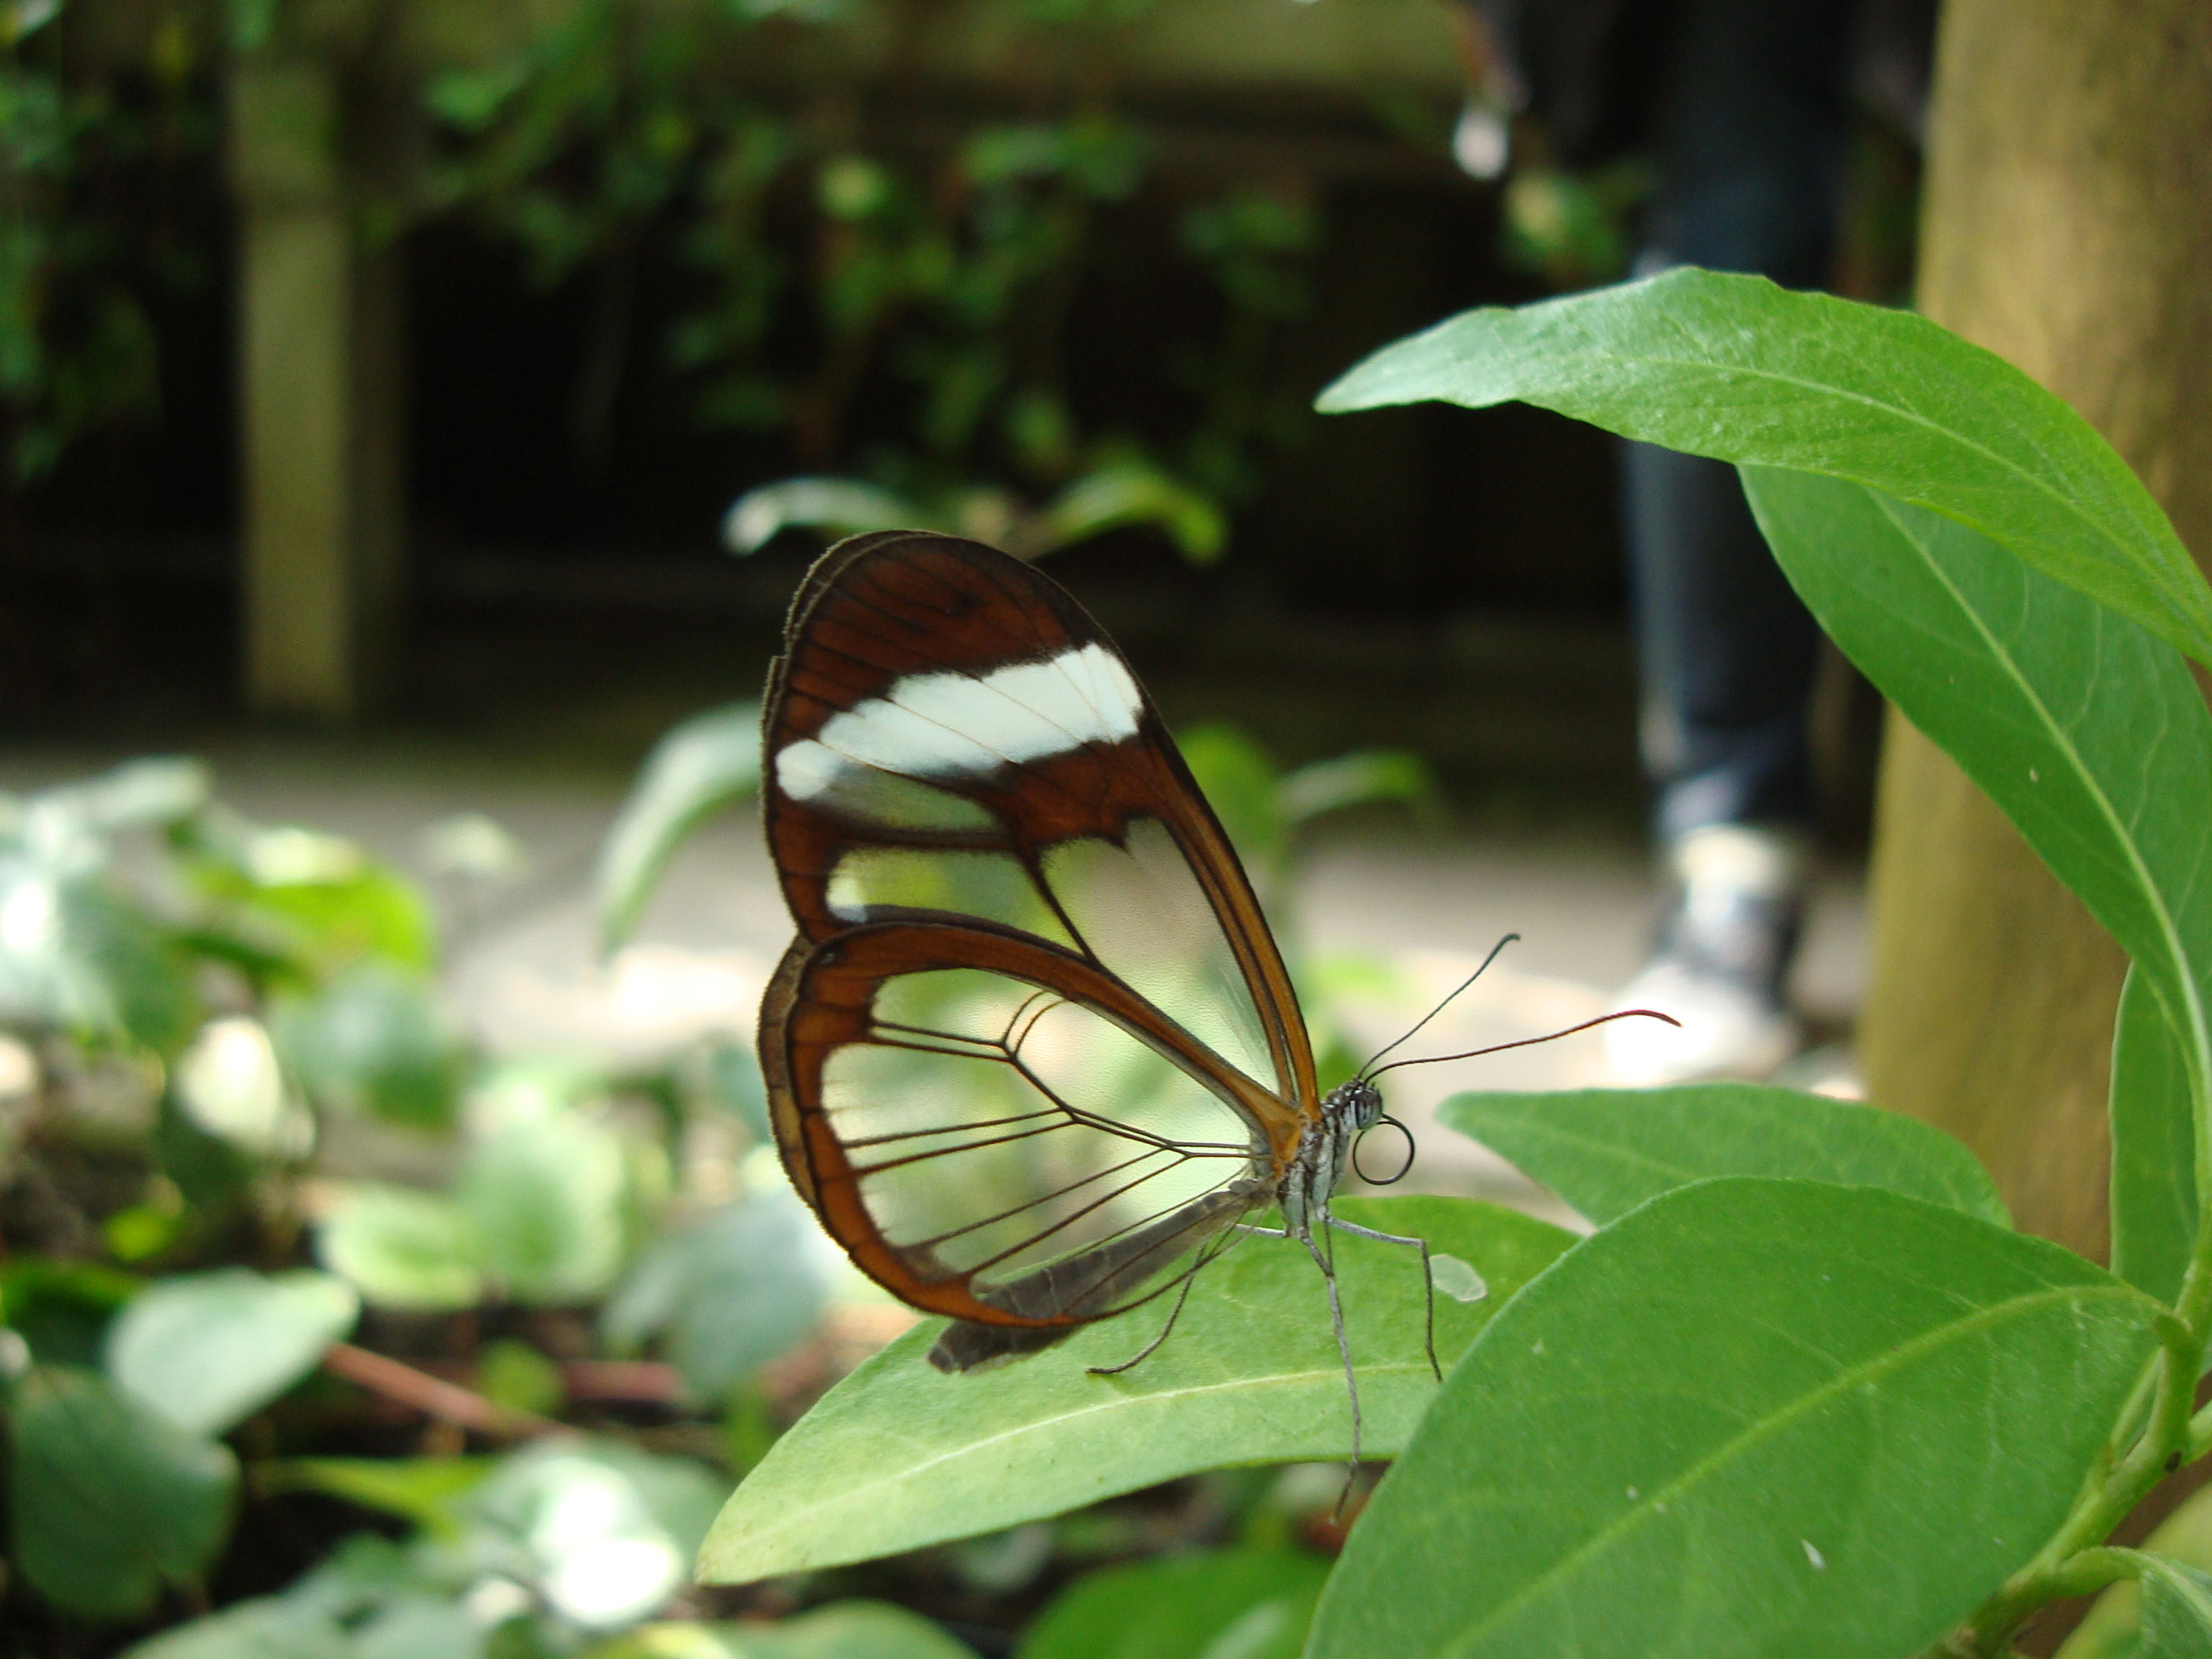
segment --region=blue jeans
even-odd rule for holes
[[[1627,445],[1624,459],[1625,516],[1640,668],[1644,766],[1656,788],[1656,827],[1664,838],[1716,823],[1802,823],[1812,810],[1806,717],[1818,659],[1819,629],[1777,568],[1751,516],[1733,465],[1643,445]],[[1653,89],[1651,146],[1658,177],[1646,227],[1643,271],[1684,264],[1765,275],[1789,287],[1820,286],[1832,267],[1846,114],[1844,77],[1851,0],[1677,0]]]

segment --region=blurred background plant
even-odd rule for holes
[[[164,1659],[264,1655],[954,1654],[946,1621],[987,1651],[1006,1651],[1002,1620],[1062,1594],[1025,1639],[1023,1654],[1204,1653],[1234,1629],[1239,1653],[1294,1653],[1323,1567],[1298,1537],[1323,1523],[1334,1479],[1230,1475],[863,1572],[715,1597],[688,1590],[690,1557],[729,1486],[830,1381],[911,1319],[851,1272],[782,1179],[750,1048],[708,1040],[629,1068],[482,1053],[449,1012],[431,896],[353,842],[295,825],[256,825],[215,800],[196,762],[157,758],[0,804],[0,1346],[9,1435],[9,1622],[37,1651],[131,1649]],[[622,944],[681,841],[757,782],[757,707],[738,704],[685,722],[654,751],[600,851],[599,907],[607,950]],[[1285,772],[1233,727],[1189,732],[1189,758],[1264,890],[1279,897],[1307,823],[1344,807],[1431,803],[1426,772],[1409,754],[1371,750]],[[1285,937],[1329,1067],[1347,1069],[1331,1002],[1393,987],[1384,963],[1307,956]],[[499,827],[473,814],[435,827],[431,850],[495,882],[520,859]],[[774,1634],[714,1626],[711,1614],[792,1615]],[[1147,1646],[1098,1647],[1142,1605]]]

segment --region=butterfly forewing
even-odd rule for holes
[[[801,937],[763,1006],[763,1048],[780,1141],[796,1182],[866,1271],[916,1304],[990,1323],[1069,1325],[1126,1307],[1272,1188],[1315,1103],[1310,1052],[1281,963],[1234,856],[1127,666],[1089,618],[1049,580],[1001,554],[947,537],[896,534],[854,539],[825,556],[803,588],[770,690],[765,763],[769,840]]]

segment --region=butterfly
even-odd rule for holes
[[[768,842],[797,933],[763,999],[758,1047],[777,1144],[793,1184],[862,1272],[910,1305],[951,1320],[928,1355],[938,1369],[958,1372],[1045,1349],[1081,1327],[1174,1293],[1169,1320],[1127,1370],[1165,1340],[1198,1270],[1243,1233],[1265,1232],[1300,1243],[1322,1272],[1351,1398],[1352,1462],[1358,1459],[1361,1415],[1328,1236],[1342,1232],[1419,1251],[1426,1284],[1427,1243],[1350,1223],[1329,1208],[1359,1136],[1386,1120],[1374,1065],[1324,1095],[1291,980],[1237,857],[1152,702],[1106,634],[1061,587],[1030,566],[976,542],[921,532],[884,532],[844,540],[814,564],[795,598],[764,703],[763,809]],[[1246,1218],[1271,1206],[1281,1224],[1261,1229]]]

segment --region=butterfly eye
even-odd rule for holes
[[[1364,1132],[1354,1144],[1352,1159],[1354,1171],[1361,1180],[1372,1186],[1389,1186],[1401,1180],[1411,1171],[1416,1155],[1416,1145],[1410,1129],[1401,1121],[1385,1114],[1378,1118],[1374,1127],[1395,1128],[1405,1140],[1404,1159],[1397,1171],[1385,1177],[1373,1176],[1365,1171],[1360,1162],[1360,1153],[1367,1139]]]

